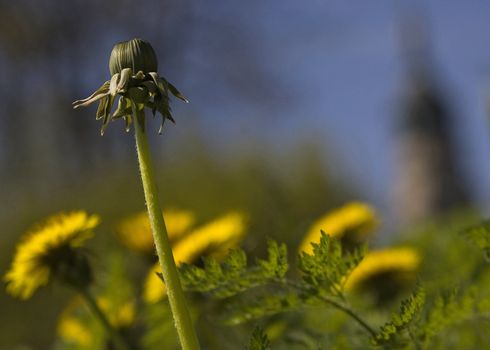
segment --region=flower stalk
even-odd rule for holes
[[[189,313],[170,245],[166,228],[158,196],[158,193],[153,170],[147,136],[145,132],[145,120],[144,111],[133,104],[133,113],[136,143],[140,171],[148,213],[158,256],[167,290],[168,297],[182,349],[187,350],[199,350],[199,345],[196,333]]]
[[[86,289],[80,289],[79,291],[83,298],[87,304],[90,310],[93,314],[100,322],[110,337],[116,350],[130,350],[127,344],[116,329],[112,326],[104,312],[100,308],[92,294]]]
[[[87,106],[95,102],[99,102],[99,107],[96,114],[96,119],[102,119],[101,135],[103,134],[110,121],[122,118],[125,122],[127,132],[134,123],[137,151],[143,188],[153,236],[166,287],[171,308],[181,345],[183,350],[198,350],[199,346],[197,338],[186,303],[170,244],[158,197],[158,193],[154,177],[147,137],[145,131],[145,118],[144,107],[149,108],[155,117],[156,111],[163,116],[159,133],[163,131],[163,125],[166,119],[174,122],[170,109],[169,100],[169,93],[185,102],[189,101],[170,83],[157,73],[158,61],[155,52],[149,43],[141,39],[133,39],[115,45],[111,53],[109,64],[111,79],[107,81],[89,97],[73,102],[74,108]],[[119,95],[119,99],[116,110],[112,112],[113,105]]]

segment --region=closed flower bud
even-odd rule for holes
[[[74,108],[85,107],[95,102],[99,102],[99,107],[96,114],[96,120],[102,119],[101,134],[103,134],[110,121],[122,118],[125,122],[125,130],[129,131],[134,118],[135,109],[140,113],[145,107],[149,108],[154,115],[158,112],[162,117],[162,122],[159,130],[161,134],[166,118],[174,123],[169,104],[169,93],[185,102],[189,101],[170,83],[157,73],[158,64],[155,52],[149,43],[140,39],[133,39],[115,45],[110,55],[109,68],[111,75],[111,79],[107,81],[89,97],[73,102]],[[116,111],[112,111],[118,96]]]
[[[135,73],[142,71],[145,73],[153,72],[157,72],[158,66],[157,58],[154,50],[148,42],[141,39],[132,39],[132,40],[121,42],[115,45],[111,53],[109,63],[109,68],[111,75],[119,73],[126,68],[130,68]]]

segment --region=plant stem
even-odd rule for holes
[[[139,164],[144,193],[155,245],[167,290],[168,297],[182,349],[187,350],[197,350],[200,348],[195,330],[189,313],[170,245],[167,232],[158,197],[158,193],[154,176],[147,137],[145,131],[145,119],[143,110],[138,110],[133,104],[133,110],[135,133]]]
[[[321,300],[342,311],[358,322],[358,324],[362,326],[366,331],[370,333],[372,337],[376,337],[376,333],[372,327],[368,325],[366,321],[365,321],[358,315],[352,310],[348,307],[327,297],[318,294],[313,297]],[[285,284],[300,291],[308,291],[308,288],[290,280],[285,279],[281,279],[276,281],[276,282]]]
[[[98,305],[95,299],[90,292],[86,289],[82,289],[80,292],[92,312],[99,320],[107,332],[110,336],[116,349],[119,350],[128,350],[129,348],[125,341],[123,340],[121,336],[114,328],[110,323],[108,319],[105,314]]]
[[[370,333],[372,337],[376,337],[376,332],[358,315],[352,310],[346,306],[339,303],[333,300],[323,296],[318,296],[316,297],[323,301],[342,311],[347,314],[359,323],[364,329]]]

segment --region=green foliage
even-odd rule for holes
[[[318,293],[323,292],[341,297],[343,294],[344,285],[347,278],[352,271],[362,260],[366,252],[366,246],[351,253],[343,253],[341,244],[339,240],[333,239],[323,232],[319,244],[313,243],[313,254],[301,253],[299,257],[298,265],[298,269],[303,273],[302,277],[304,282],[309,286],[312,291]]]
[[[482,249],[485,255],[486,260],[490,262],[490,220],[488,220],[476,225],[463,230],[462,234],[468,239],[481,249]]]
[[[302,254],[298,260],[298,269],[301,273],[301,280],[293,280],[286,278],[288,267],[286,246],[272,241],[268,242],[267,259],[257,259],[255,264],[250,267],[247,263],[247,257],[241,249],[231,251],[227,258],[221,263],[213,259],[203,259],[203,267],[184,265],[180,268],[182,284],[186,290],[202,293],[219,300],[226,299],[226,309],[219,318],[224,323],[230,325],[243,324],[252,320],[270,317],[288,311],[312,308],[336,308],[344,312],[355,313],[346,306],[343,291],[343,284],[350,273],[357,266],[364,256],[366,249],[362,248],[351,253],[344,253],[340,242],[323,234],[319,243],[314,245],[313,254]]]
[[[204,266],[200,267],[189,265],[182,266],[180,270],[184,287],[188,290],[203,293],[218,299],[226,299],[226,310],[220,319],[227,325],[236,325],[298,309],[307,309],[312,307],[330,309],[335,308],[354,317],[365,328],[369,327],[346,305],[343,293],[344,282],[353,269],[358,265],[366,252],[366,248],[359,249],[351,253],[344,253],[340,241],[332,239],[323,233],[319,243],[314,245],[313,254],[302,254],[298,260],[298,268],[301,273],[301,280],[292,280],[285,277],[288,270],[286,245],[268,241],[268,258],[263,260],[258,259],[255,265],[248,267],[245,253],[241,250],[233,250],[221,264],[212,259],[203,259]]]
[[[406,299],[402,301],[399,312],[393,314],[391,320],[381,327],[379,332],[372,338],[372,342],[378,345],[393,342],[402,331],[406,329],[417,320],[420,316],[424,306],[426,298],[426,294],[424,288],[418,285],[414,292]]]
[[[423,287],[418,286],[411,296],[402,302],[399,313],[392,316],[392,320],[380,328],[380,332],[371,340],[374,345],[390,345],[390,348],[414,348],[418,349],[447,348],[455,345],[455,341],[446,339],[448,332],[452,327],[459,326],[459,336],[456,336],[457,340],[465,340],[470,343],[475,343],[474,337],[478,327],[471,326],[466,328],[470,331],[466,333],[463,324],[488,317],[490,309],[490,299],[484,298],[480,300],[477,296],[477,288],[471,287],[462,293],[455,289],[448,293],[443,293],[435,296],[432,302],[427,302],[427,297]],[[464,348],[471,348],[475,345],[458,345]],[[467,340],[463,335],[470,336]]]
[[[245,252],[240,249],[232,250],[226,259],[221,263],[214,259],[208,258],[203,259],[204,267],[200,267],[187,264],[182,265],[180,269],[182,284],[186,290],[204,293],[207,293],[217,298],[227,298],[249,289],[284,277],[288,269],[287,254],[287,247],[283,244],[279,244],[273,241],[268,241],[268,256],[266,260],[257,259],[256,264],[250,267],[247,266],[247,258]]]
[[[285,244],[279,244],[272,240],[268,240],[268,247],[267,251],[268,255],[268,259],[265,260],[259,259],[257,261],[263,276],[270,278],[276,278],[280,279],[284,277],[287,272],[289,267],[287,257],[287,248]]]
[[[256,327],[253,332],[248,346],[246,349],[249,350],[271,350],[271,345],[267,335],[260,327]]]
[[[424,343],[429,345],[432,338],[436,336],[449,327],[468,320],[477,315],[477,304],[476,291],[473,287],[463,293],[459,293],[455,290],[448,294],[438,296],[430,309],[428,310],[426,318],[419,326],[419,332]]]
[[[398,311],[391,315],[388,310],[396,310],[392,303],[400,299],[403,289],[395,291],[395,298],[388,302],[382,298],[374,302],[367,290],[344,291],[344,282],[366,254],[366,246],[349,252],[342,247],[340,242],[323,234],[318,244],[314,244],[312,254],[303,253],[298,257],[296,269],[288,264],[286,245],[269,241],[266,258],[254,260],[241,249],[232,250],[224,260],[203,259],[201,266],[185,265],[180,268],[182,282],[186,290],[195,293],[189,295],[189,304],[204,349],[272,349],[278,350],[329,349],[366,349],[373,346],[386,349],[486,349],[488,342],[488,321],[490,314],[490,273],[476,246],[484,247],[490,226],[485,223],[467,230],[463,235],[477,244],[467,244],[458,233],[465,224],[455,225],[450,229],[434,225],[426,227],[422,235],[409,237],[412,241],[404,244],[418,249],[424,261],[418,277],[420,283],[409,297],[402,301]],[[138,308],[136,319],[127,333],[145,350],[162,349],[178,349],[179,346],[168,303],[164,300],[141,308],[141,303],[135,303]],[[103,265],[111,267],[102,275],[99,271],[100,291],[120,304],[132,295],[138,300],[138,291],[126,282],[128,269],[122,258],[112,261],[107,256]],[[87,313],[83,319],[94,326],[91,331],[99,329],[98,337],[105,340],[106,336],[96,321]],[[74,349],[71,345],[61,341],[57,349]],[[255,328],[250,339],[253,323],[259,320],[264,330]],[[369,288],[382,288],[377,279]],[[107,344],[102,342],[98,349]]]

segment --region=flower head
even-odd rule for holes
[[[372,285],[377,288],[381,287],[386,288],[386,285],[380,286],[387,282],[391,284],[398,284],[398,282],[403,282],[413,278],[420,265],[421,258],[417,251],[409,247],[400,247],[373,251],[368,253],[361,262],[352,272],[346,281],[345,288],[349,290],[361,289]]]
[[[350,242],[354,243],[363,241],[376,227],[378,222],[375,211],[369,205],[359,202],[351,202],[342,207],[327,213],[315,222],[312,225],[300,246],[299,251],[311,254],[313,249],[311,243],[319,243],[322,231],[331,237],[341,239],[343,244],[347,246]]]
[[[117,43],[113,49],[109,61],[109,68],[111,75],[114,75],[121,72],[126,68],[131,68],[133,72],[143,71],[144,72],[156,72],[158,69],[158,63],[156,54],[154,51],[152,46],[146,41],[139,39],[134,39],[128,41]]]
[[[173,255],[177,265],[184,263],[192,263],[199,257],[206,254],[213,255],[219,257],[235,246],[242,240],[245,233],[245,218],[243,214],[236,212],[231,212],[203,226],[196,229],[180,240],[172,247]],[[148,302],[155,302],[161,299],[167,291],[156,273],[161,272],[160,266],[158,263],[151,268],[145,283],[144,292],[144,299]]]
[[[99,222],[99,218],[82,211],[78,211],[65,214],[63,213],[54,216],[32,229],[18,245],[11,267],[4,277],[7,284],[7,292],[22,299],[30,298],[38,287],[47,284],[51,276],[55,277],[63,282],[79,288],[84,288],[91,282],[91,271],[84,252],[81,248],[85,241],[93,235],[92,230]]]
[[[103,119],[101,134],[103,134],[110,120],[121,118],[125,120],[126,126],[126,131],[129,131],[134,115],[134,110],[142,111],[146,106],[151,109],[154,116],[157,111],[162,115],[162,121],[159,133],[162,132],[165,119],[174,122],[169,105],[169,91],[176,97],[188,103],[187,99],[170,83],[157,73],[158,64],[156,55],[151,45],[146,41],[139,39],[133,39],[115,45],[111,53],[109,64],[111,79],[107,81],[89,97],[73,102],[74,108],[85,107],[99,100],[99,105],[96,115],[96,120]],[[119,96],[117,108],[111,112],[117,96]]]
[[[153,237],[147,212],[145,211],[131,216],[121,221],[116,230],[116,234],[123,244],[130,249],[148,255],[154,256],[154,244]],[[193,213],[187,210],[169,209],[164,209],[164,216],[170,242],[173,243],[189,230],[195,221],[195,217]]]

